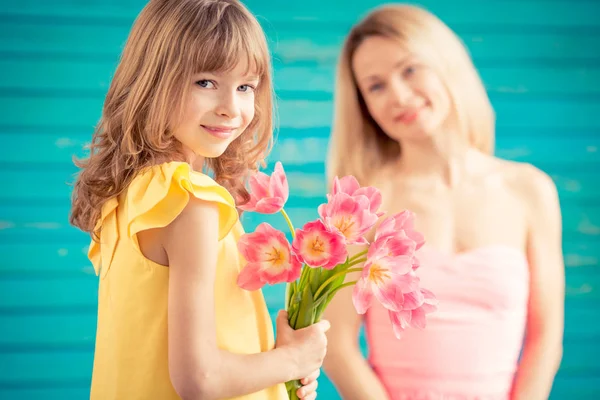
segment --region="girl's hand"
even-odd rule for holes
[[[283,349],[287,352],[294,366],[291,379],[302,379],[310,376],[321,367],[326,353],[327,345],[327,339],[325,332],[329,329],[330,325],[328,321],[324,320],[302,329],[295,330],[289,326],[287,311],[280,311],[277,320],[277,327],[276,348]]]
[[[301,380],[303,387],[298,389],[296,393],[300,399],[307,400],[312,400],[316,399],[317,395],[316,390],[318,386],[318,382],[317,379],[320,375],[320,368],[305,378]]]

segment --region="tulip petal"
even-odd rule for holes
[[[379,190],[373,187],[362,187],[354,192],[353,196],[364,195],[369,199],[369,210],[373,213],[377,213],[382,203],[382,196]]]
[[[409,293],[414,291],[419,290],[419,285],[420,281],[419,277],[414,274],[413,272],[409,272],[409,273],[395,277],[395,282],[403,293]]]
[[[411,319],[412,311],[405,311],[395,312],[389,311],[389,316],[393,329],[396,338],[401,339],[402,333],[409,327]]]
[[[269,190],[269,186],[270,180],[269,176],[262,172],[258,172],[249,179],[249,183],[251,195],[257,199],[259,199],[270,196]]]
[[[334,186],[333,195],[340,192],[345,193],[351,196],[360,188],[360,185],[354,176],[348,175],[350,176],[345,176],[340,179],[334,178]]]
[[[267,198],[259,199],[254,208],[256,212],[264,214],[273,214],[278,212],[282,209],[285,202],[282,198],[272,197]]]
[[[237,278],[237,285],[242,288],[246,290],[253,291],[259,289],[263,287],[265,283],[261,281],[260,276],[258,272],[260,268],[258,263],[254,263],[248,264],[242,269]]]
[[[257,212],[267,214],[272,214],[281,210],[285,204],[289,196],[289,188],[287,178],[280,162],[276,162],[273,174],[270,176],[262,172],[258,172],[249,179],[250,193],[250,198],[248,202],[244,204],[240,204],[239,208],[245,211]]]
[[[417,289],[417,291],[406,293],[404,299],[403,310],[414,310],[422,306],[424,303],[425,298],[421,291]]]
[[[270,194],[272,197],[281,199],[284,204],[287,201],[289,196],[289,187],[288,183],[287,178],[283,169],[281,162],[277,162],[275,165],[274,171],[269,182]]]
[[[358,314],[365,314],[368,309],[371,305],[373,295],[368,287],[368,283],[362,278],[358,280],[353,289],[352,300],[355,308]]]
[[[412,311],[410,325],[415,328],[420,329],[424,329],[426,326],[426,317],[425,313],[422,308],[418,308]]]
[[[391,311],[401,311],[403,306],[404,300],[404,296],[402,292],[399,287],[395,285],[390,281],[377,285],[371,284],[374,286],[373,291],[374,295],[381,304],[385,308]]]

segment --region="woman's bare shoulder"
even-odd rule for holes
[[[495,158],[498,169],[503,179],[510,188],[525,202],[528,207],[535,207],[539,202],[550,198],[554,199],[557,195],[557,188],[552,178],[544,171],[532,164],[524,162],[519,162]]]

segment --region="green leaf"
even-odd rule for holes
[[[297,323],[298,311],[297,312],[298,307],[293,307],[288,314],[288,320],[290,327],[294,327],[296,324]]]
[[[343,273],[345,274],[341,274],[326,286],[326,287],[324,291],[326,293],[332,292],[331,291],[343,284],[347,274]],[[331,276],[344,270],[346,265],[342,264],[337,266],[331,271],[333,273],[329,276]]]
[[[325,309],[329,303],[329,301],[322,301],[316,308],[315,312],[315,316],[314,318],[315,322],[318,322],[320,319],[325,310]],[[329,295],[327,291],[325,295]]]
[[[314,302],[312,293],[308,284],[304,289],[302,295],[302,299],[299,305],[298,315],[297,319],[295,323],[292,327],[295,329],[300,329],[312,325],[314,320],[313,317],[314,312],[313,308]]]
[[[324,282],[321,275],[321,271],[323,271],[323,268],[314,268],[310,273],[309,277],[310,283],[310,285],[312,293],[316,293],[320,286],[322,282]]]

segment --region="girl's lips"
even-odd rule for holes
[[[201,125],[203,129],[204,129],[210,134],[218,138],[223,139],[227,139],[231,137],[236,129],[235,127],[217,126],[215,126]]]

